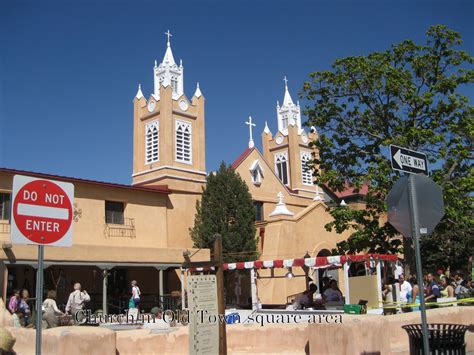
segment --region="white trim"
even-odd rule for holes
[[[173,178],[179,180],[189,181],[203,183],[207,183],[207,180],[202,180],[190,178],[174,175],[161,175],[161,176],[145,180],[141,180],[131,185],[135,186],[136,185],[146,183],[144,182],[157,181],[166,178]]]
[[[291,189],[295,191],[300,191],[312,193],[315,193],[315,190],[312,190],[300,188],[293,188],[295,189]],[[316,185],[311,185],[314,186]]]
[[[197,174],[207,176],[207,173],[203,171],[188,169],[171,166],[166,165],[160,167],[151,169],[132,174],[132,177],[134,177],[146,174],[151,172],[158,171],[164,169],[176,170],[177,171],[188,172]]]
[[[193,154],[192,133],[192,123],[190,122],[177,119],[175,119],[175,130],[174,134],[175,142],[175,150],[174,154],[176,163],[177,162],[192,165],[193,158]],[[184,158],[185,151],[184,151],[186,148],[184,140],[184,131],[183,134],[183,159],[178,158],[177,141],[178,128],[181,128],[179,127],[184,127],[184,129],[188,128],[189,134],[189,142],[185,143],[190,145],[188,146],[189,152],[189,161]]]

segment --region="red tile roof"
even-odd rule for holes
[[[353,196],[366,196],[368,192],[368,187],[370,186],[366,183],[364,183],[361,187],[361,188],[357,190],[357,188],[353,186],[349,186],[347,183],[343,191],[337,191],[332,189],[326,184],[324,184],[326,188],[328,188],[337,198],[341,199]]]
[[[255,148],[247,148],[232,164],[231,166],[233,169],[237,168],[240,164]]]
[[[57,175],[34,172],[0,167],[0,173],[6,173],[17,174],[41,178],[65,181],[73,183],[80,183],[103,186],[106,187],[119,188],[140,191],[152,192],[166,194],[170,194],[172,190],[169,190],[167,185],[143,186],[135,186],[94,180],[69,177]]]

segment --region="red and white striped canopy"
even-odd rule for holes
[[[347,262],[354,262],[378,260],[392,261],[393,262],[398,259],[398,255],[382,254],[348,255],[314,257],[310,258],[288,259],[281,259],[266,261],[256,260],[258,261],[252,261],[232,263],[227,263],[223,264],[224,270],[229,270],[275,268],[302,267],[305,266],[319,268],[335,266],[339,266]],[[191,271],[204,271],[214,268],[192,268]]]

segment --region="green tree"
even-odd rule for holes
[[[360,211],[336,206],[329,211],[335,219],[325,227],[340,232],[353,228],[351,236],[348,240],[338,244],[338,252],[358,252],[362,251],[392,253],[404,251],[409,263],[413,260],[409,238],[403,238],[403,244],[392,226],[384,221],[386,210],[385,198],[400,174],[391,169],[388,148],[391,143],[427,153],[431,166],[431,177],[443,187],[446,210],[445,216],[432,236],[424,238],[422,242],[422,257],[428,267],[454,265],[466,265],[468,256],[473,254],[473,220],[472,216],[473,192],[473,109],[468,100],[461,92],[462,86],[473,82],[474,74],[472,69],[473,57],[458,48],[462,42],[460,34],[441,25],[428,28],[426,44],[417,44],[411,40],[406,40],[384,51],[336,60],[329,71],[321,71],[310,74],[311,80],[305,83],[302,94],[310,103],[305,112],[309,118],[307,125],[317,127],[319,139],[313,143],[319,150],[319,156],[314,160],[315,180],[319,183],[327,183],[332,188],[342,190],[347,181],[359,188],[365,183],[369,183],[369,192],[366,199],[366,208]]]
[[[213,249],[214,233],[220,233],[222,237],[224,260],[230,262],[252,260],[257,259],[257,240],[255,236],[255,209],[251,195],[246,184],[231,166],[227,166],[222,162],[218,171],[214,174],[208,174],[207,183],[203,193],[201,201],[196,204],[195,225],[190,231],[195,247]]]

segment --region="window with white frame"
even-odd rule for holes
[[[253,184],[258,186],[261,184],[263,176],[263,171],[258,160],[257,161],[256,159],[250,168],[250,172],[252,177],[252,182]]]
[[[302,151],[300,152],[301,162],[301,166],[302,184],[312,186],[313,182],[312,171],[308,164],[312,159],[311,158],[311,153],[307,151]]]
[[[288,155],[286,151],[285,152],[277,153],[274,155],[275,163],[275,170],[277,175],[282,182],[283,184],[288,185],[289,183],[288,162]]]
[[[186,122],[182,121],[176,120],[175,128],[176,136],[176,151],[175,160],[179,162],[190,164],[192,163],[192,128],[191,123]]]
[[[178,89],[178,81],[176,77],[172,77],[171,80],[171,84],[173,93],[177,93]]]
[[[155,162],[159,160],[159,121],[154,121],[146,125],[145,134],[145,163],[148,164]]]

